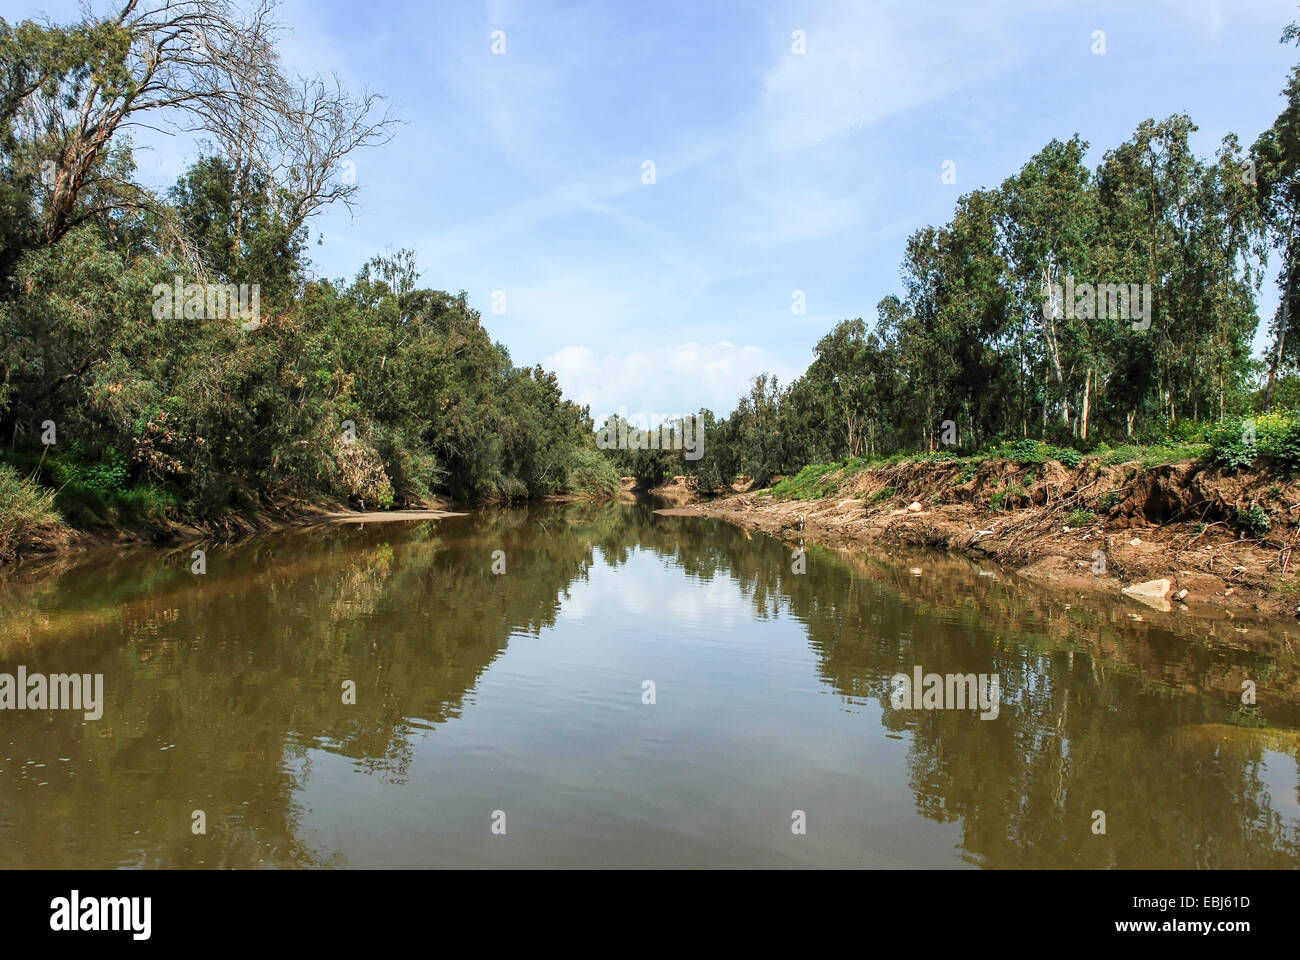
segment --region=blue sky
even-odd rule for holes
[[[348,85],[386,95],[403,122],[391,143],[355,156],[361,195],[356,216],[334,209],[314,222],[310,255],[322,276],[350,278],[368,257],[405,248],[416,250],[425,285],[468,293],[492,336],[507,345],[516,364],[540,363],[556,371],[567,394],[599,414],[624,407],[631,413],[729,412],[751,376],[768,369],[787,382],[806,368],[816,341],[844,317],[874,318],[878,299],[899,289],[898,268],[906,237],[922,224],[947,222],[959,194],[999,183],[1049,140],[1078,133],[1091,143],[1090,166],[1144,120],[1186,111],[1199,126],[1194,145],[1207,158],[1228,131],[1247,144],[1277,116],[1285,74],[1300,52],[1277,43],[1280,31],[1300,13],[1294,0],[1070,0],[757,3],[690,0],[372,2],[288,0],[280,8],[285,63],[302,73],[337,74]],[[138,157],[145,181],[165,187],[196,154],[192,143],[156,137]],[[76,18],[76,3],[4,0],[2,15],[11,22],[44,12],[58,23]],[[1271,281],[1261,297],[1261,312],[1270,315],[1277,298]],[[791,312],[794,290],[805,292],[806,314]],[[505,54],[491,53],[495,30],[505,32]],[[942,183],[942,165],[955,163],[956,184]],[[1096,30],[1105,31],[1105,55],[1092,53]],[[806,53],[791,51],[796,30],[804,31]],[[644,161],[655,163],[655,183],[643,184]],[[504,292],[504,314],[493,314],[493,291]]]

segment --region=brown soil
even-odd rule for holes
[[[804,539],[835,546],[882,542],[939,548],[1004,564],[1022,576],[1075,589],[1116,593],[1143,582],[1168,579],[1168,587],[1147,587],[1150,596],[1129,598],[1150,607],[1214,613],[1225,608],[1293,620],[1300,614],[1300,555],[1290,553],[1300,542],[1300,485],[1267,473],[1249,471],[1232,477],[1193,462],[1142,469],[1136,464],[1110,466],[1089,460],[1073,470],[1055,462],[1034,466],[1008,461],[987,461],[968,479],[965,464],[941,461],[897,465],[864,471],[845,478],[834,496],[812,501],[776,500],[765,494],[733,495],[674,509],[674,514],[713,516],[787,540]],[[1236,527],[1236,510],[1257,504],[1271,513],[1271,529],[1255,536]],[[1095,519],[1073,528],[1068,517],[1079,510],[1092,511]]]
[[[698,482],[696,477],[675,476],[659,486],[650,489],[649,493],[661,499],[675,504],[688,503],[696,499],[698,492]]]

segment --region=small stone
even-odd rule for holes
[[[907,511],[915,513],[916,512],[921,512],[923,508],[921,504],[918,501],[914,501],[907,506]]]
[[[1135,546],[1139,545],[1143,542],[1137,538],[1133,538],[1129,543],[1130,545]]]
[[[1183,601],[1187,597],[1189,592],[1188,589],[1185,588],[1180,590],[1175,594],[1173,599],[1179,601]]]
[[[1229,587],[1224,593],[1224,597],[1232,595],[1235,591],[1235,588]]]
[[[1064,533],[1068,533],[1072,530],[1071,529],[1068,525],[1062,527],[1062,532]]]

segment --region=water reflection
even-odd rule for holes
[[[207,576],[191,575],[189,552],[143,550],[10,574],[0,585],[0,671],[104,673],[104,719],[85,723],[80,714],[0,712],[0,866],[806,866],[1293,867],[1300,863],[1300,780],[1296,766],[1300,683],[1290,635],[1252,624],[1181,625],[1174,615],[1130,621],[1131,608],[1062,598],[1004,578],[982,577],[971,563],[919,554],[868,557],[810,547],[806,574],[793,574],[788,547],[711,520],[657,516],[646,506],[573,506],[486,511],[441,522],[314,528],[209,551]],[[889,676],[921,664],[927,671],[1000,674],[1004,701],[996,721],[960,711],[896,711],[889,706]],[[1257,680],[1259,706],[1240,705],[1241,679]],[[790,833],[793,810],[806,811],[808,835]],[[505,838],[488,830],[495,810],[508,818]],[[1106,811],[1107,835],[1092,835],[1094,810]],[[207,835],[191,833],[191,813],[206,813]],[[492,574],[492,551],[505,551],[506,574]],[[645,681],[655,683],[656,703],[642,703]],[[344,703],[345,682],[355,683],[355,704]]]

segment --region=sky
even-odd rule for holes
[[[728,414],[754,374],[769,370],[785,384],[805,370],[818,340],[846,317],[874,321],[880,298],[900,291],[899,267],[907,237],[922,225],[947,223],[960,194],[998,184],[1050,141],[1078,134],[1091,144],[1089,166],[1129,137],[1142,120],[1186,112],[1199,126],[1192,144],[1207,159],[1230,131],[1247,145],[1278,116],[1283,84],[1300,51],[1278,42],[1283,27],[1300,16],[1295,0],[866,0],[835,2],[431,0],[285,0],[279,8],[283,62],[299,74],[337,75],[349,88],[382,94],[402,122],[390,143],[356,153],[357,210],[331,209],[312,222],[310,253],[317,276],[350,280],[373,255],[415,250],[424,286],[468,294],[489,333],[520,364],[554,369],[567,396],[603,414],[676,415],[707,407]],[[136,155],[145,183],[169,186],[199,152],[191,140],[145,134]],[[11,22],[44,14],[57,23],[80,19],[76,2],[0,0],[0,15]],[[1260,296],[1260,315],[1271,317],[1278,295],[1271,279]]]

